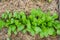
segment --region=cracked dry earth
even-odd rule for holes
[[[12,12],[17,10],[18,11],[24,10],[28,15],[29,13],[29,11],[33,8],[40,8],[45,12],[49,10],[51,11],[51,14],[53,14],[53,12],[58,11],[58,7],[57,0],[53,0],[51,1],[53,2],[49,3],[45,1],[39,1],[35,0],[37,1],[27,0],[10,0],[8,1],[0,2],[0,17],[1,15],[1,14],[7,10],[10,10]],[[49,36],[51,37],[41,39],[39,36],[40,35],[36,35],[33,37],[28,34],[23,34],[20,32],[15,36],[13,33],[10,38],[12,40],[59,40],[60,40],[60,39],[58,39],[59,37],[60,36],[53,37]],[[8,37],[7,33],[7,29],[5,28],[3,28],[0,32],[0,40],[7,40]]]

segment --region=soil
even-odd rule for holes
[[[45,12],[47,12],[49,9],[52,15],[54,12],[58,12],[58,6],[57,1],[59,0],[52,0],[52,2],[51,3],[47,3],[49,2],[42,0],[44,1],[38,0],[34,0],[36,1],[30,0],[9,0],[5,1],[0,1],[0,17],[1,15],[1,14],[7,10],[11,11],[12,12],[17,10],[18,11],[24,10],[28,15],[29,13],[29,11],[33,8],[40,8]],[[12,34],[10,38],[12,40],[60,40],[59,37],[59,36],[52,37],[50,36],[46,38],[41,39],[39,36],[40,35],[35,35],[34,37],[30,35],[21,33],[20,31],[17,35]],[[8,36],[7,34],[7,30],[8,29],[4,28],[0,31],[0,40],[7,40]]]

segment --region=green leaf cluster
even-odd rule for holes
[[[48,0],[49,4],[52,0]]]
[[[50,11],[46,12],[46,13],[42,11],[42,10],[38,8],[39,9],[33,9],[30,11],[30,15],[25,15],[27,14],[23,11],[19,11],[21,12],[16,11],[12,13],[8,11],[2,14],[1,18],[0,19],[0,29],[2,29],[4,27],[8,28],[8,33],[7,33],[10,37],[11,33],[14,33],[16,35],[19,31],[23,33],[25,33],[29,32],[30,34],[30,35],[34,36],[35,34],[39,34],[41,38],[51,36],[49,35],[53,36],[57,34],[60,35],[60,21],[56,20],[58,19],[58,14],[56,12],[52,15],[50,15]]]

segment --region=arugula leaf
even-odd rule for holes
[[[25,30],[21,31],[25,34],[27,31],[27,29],[23,29]]]
[[[24,25],[17,25],[17,30],[18,32],[23,30],[24,29]]]
[[[33,37],[35,34],[34,30],[31,28],[30,29],[26,29]]]
[[[48,28],[48,33],[49,35],[53,35],[55,31],[54,28]]]
[[[40,37],[43,38],[45,37],[43,32],[40,32]]]
[[[50,36],[48,35],[48,31],[47,28],[44,28],[42,29],[45,37],[46,37]]]
[[[13,17],[17,18],[15,19],[20,19],[20,16],[18,11],[15,11],[13,15]]]
[[[58,13],[57,15],[56,11],[52,17],[53,21],[54,20],[58,18]]]
[[[5,13],[3,13],[1,17],[3,18],[1,19],[7,19],[7,14]]]
[[[36,16],[37,10],[35,9],[33,9],[30,11],[31,15],[32,15]]]
[[[9,19],[12,18],[12,13],[9,13],[8,16]]]
[[[27,21],[27,25],[26,23],[27,29],[28,29],[32,28],[31,27],[30,21],[28,19]]]
[[[60,29],[58,29],[57,32],[58,35],[60,35]]]
[[[48,0],[49,4],[52,0]]]
[[[15,20],[13,19],[15,18],[10,18],[12,19],[6,19],[7,26],[8,25],[13,24]]]
[[[14,31],[16,30],[16,26],[14,25],[10,25],[11,29],[11,31],[15,32]]]
[[[8,28],[8,34],[7,32],[8,36],[11,36],[11,27]]]
[[[60,22],[56,20],[54,23],[55,30],[56,29],[60,29]]]
[[[17,35],[17,31],[15,29],[14,34]]]
[[[5,22],[2,20],[0,20],[0,30],[5,26]]]
[[[36,33],[37,34],[42,31],[41,28],[37,27],[34,27],[34,29]]]
[[[14,21],[15,25],[19,25],[19,23],[20,25],[19,20],[16,20]]]

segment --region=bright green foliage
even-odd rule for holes
[[[56,12],[52,15],[50,15],[50,11],[46,12],[46,13],[42,11],[42,10],[38,8],[39,9],[33,9],[30,11],[30,15],[27,16],[25,13],[26,12],[21,11],[21,12],[16,11],[12,13],[11,13],[8,11],[3,14],[2,15],[0,19],[0,29],[2,29],[4,27],[8,28],[8,34],[10,37],[11,33],[14,33],[16,35],[20,30],[22,33],[26,33],[29,32],[30,34],[30,35],[34,36],[35,34],[39,34],[41,38],[46,37],[48,37],[50,34],[52,36],[57,34],[60,35],[60,21],[57,20],[58,16],[58,14]]]
[[[8,28],[8,33],[7,33],[9,37],[11,34],[11,27]]]
[[[51,2],[53,0],[48,0],[48,2]]]
[[[58,33],[60,36],[60,29],[58,29],[57,31],[57,35]]]
[[[0,30],[5,26],[5,22],[4,21],[0,19]]]
[[[17,26],[17,30],[18,32],[23,30],[24,29],[24,25],[20,24],[18,25]]]

